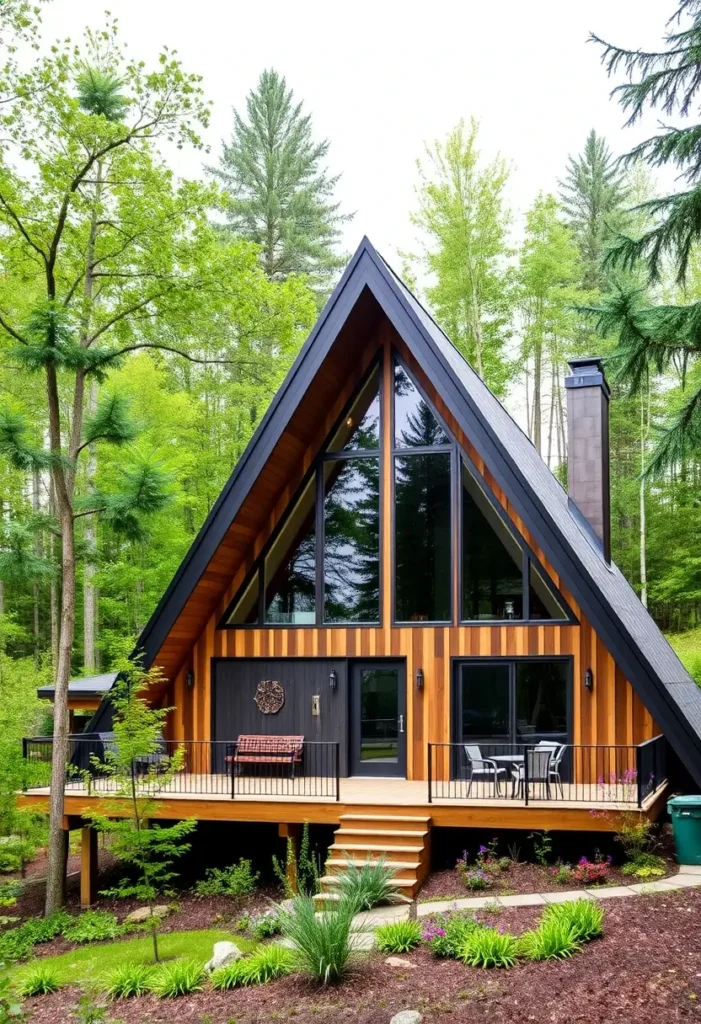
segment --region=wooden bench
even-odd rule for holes
[[[240,735],[231,753],[226,756],[226,761],[231,764],[235,770],[246,764],[286,764],[290,766],[290,774],[294,779],[295,765],[302,764],[304,736],[294,735]]]

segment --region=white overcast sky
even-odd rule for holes
[[[611,86],[599,61],[598,48],[586,42],[589,31],[629,47],[659,48],[665,20],[673,11],[673,0],[503,0],[499,3],[470,0],[390,0],[335,0],[246,0],[111,0],[54,0],[44,9],[44,38],[78,37],[86,25],[100,26],[105,5],[117,17],[132,54],[152,62],[163,44],[176,48],[187,69],[203,74],[206,94],[215,103],[207,140],[215,161],[223,138],[230,135],[232,106],[241,107],[263,68],[276,67],[312,113],[316,135],[330,138],[329,167],[342,174],[338,194],[346,211],[356,211],[343,240],[351,252],[365,233],[390,260],[398,264],[396,250],[411,247],[413,235],[408,218],[416,178],[415,163],[425,141],[444,136],[460,117],[476,116],[481,122],[481,150],[486,158],[500,151],[513,167],[508,196],[518,222],[540,189],[555,190],[569,153],[579,152],[591,127],[604,134],[617,154],[629,148],[641,135],[641,128],[622,130],[623,114],[609,95]],[[177,172],[190,176],[201,174],[203,157],[189,153],[175,156]]]

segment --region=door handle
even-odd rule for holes
[[[404,733],[404,715],[400,713],[399,718],[399,731],[400,733]]]

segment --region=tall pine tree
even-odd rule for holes
[[[650,167],[674,167],[687,187],[666,197],[649,199],[634,209],[651,218],[651,226],[634,235],[621,235],[608,252],[604,265],[629,271],[644,268],[649,285],[658,285],[671,268],[678,285],[685,290],[693,255],[701,239],[701,124],[669,125],[634,148],[626,157],[629,163],[643,159]],[[701,85],[701,0],[683,0],[669,24],[662,51],[627,50],[592,36],[603,48],[602,59],[610,76],[623,69],[628,80],[614,89],[631,125],[648,109],[659,109],[668,117],[689,118]],[[622,287],[598,308],[598,327],[602,335],[617,335],[617,375],[635,394],[641,390],[652,367],[661,373],[683,365],[685,373],[701,358],[701,302],[650,305],[639,288]],[[656,473],[684,464],[691,450],[701,444],[701,386],[693,386],[656,446],[647,470]]]
[[[560,182],[560,198],[566,218],[572,230],[581,255],[582,285],[583,289],[604,291],[606,287],[602,265],[605,245],[615,229],[627,194],[623,173],[617,165],[605,140],[592,129],[588,136],[582,153],[578,156],[569,156],[565,179]]]
[[[340,213],[340,204],[334,200],[334,192],[340,175],[332,176],[324,166],[329,147],[329,140],[313,141],[311,114],[303,114],[303,104],[294,102],[294,93],[276,70],[263,71],[256,87],[247,97],[245,117],[235,110],[233,135],[229,144],[224,143],[219,167],[208,169],[219,179],[230,196],[229,228],[259,245],[262,268],[270,280],[282,280],[293,274],[306,274],[318,287],[325,288],[331,276],[344,264],[344,257],[337,252],[341,224],[352,216]]]

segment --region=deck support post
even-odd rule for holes
[[[286,869],[287,883],[291,892],[297,894],[298,890],[297,867],[297,863],[302,827],[299,823],[279,823],[279,835],[287,840],[287,850],[291,850],[291,856],[286,855]]]
[[[89,907],[96,901],[97,891],[98,857],[98,835],[95,829],[84,825],[81,829],[81,861],[80,884],[80,895],[81,907],[85,908]]]

